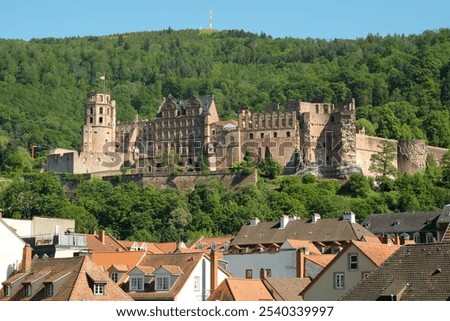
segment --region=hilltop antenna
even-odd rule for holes
[[[212,30],[212,10],[209,10],[209,29]]]

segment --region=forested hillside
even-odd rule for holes
[[[274,39],[264,34],[257,35],[241,31],[223,31],[217,32],[193,30],[175,31],[170,29],[158,32],[148,32],[97,37],[68,38],[62,39],[0,40],[0,171],[32,171],[33,163],[25,158],[30,143],[36,144],[38,157],[51,147],[79,148],[84,100],[87,92],[105,89],[100,77],[106,75],[106,89],[118,103],[118,120],[132,120],[137,113],[142,118],[153,118],[164,96],[187,98],[193,95],[214,94],[221,118],[233,118],[239,106],[247,106],[258,112],[267,104],[292,99],[332,101],[337,104],[350,96],[356,98],[359,126],[365,126],[368,133],[390,138],[425,138],[431,145],[449,147],[450,140],[450,30],[427,31],[420,35],[405,36],[397,35],[386,36],[370,35],[363,39],[349,40],[294,39],[290,38]]]
[[[85,181],[80,177],[66,176],[74,185],[69,194],[57,178],[48,173],[37,173],[48,150],[55,147],[79,148],[86,93],[107,90],[117,102],[119,120],[132,120],[138,113],[140,118],[153,118],[164,96],[187,98],[193,95],[214,95],[221,118],[234,118],[241,105],[260,112],[266,104],[294,99],[309,101],[330,101],[337,104],[350,97],[356,98],[358,126],[365,126],[366,133],[393,139],[420,138],[435,146],[450,147],[450,29],[427,31],[420,35],[405,36],[397,35],[385,36],[369,35],[364,39],[349,40],[293,39],[274,39],[264,34],[257,35],[241,31],[214,32],[193,30],[175,31],[169,29],[164,31],[93,37],[58,39],[0,40],[0,176],[7,177],[0,180],[0,205],[6,217],[29,218],[35,215],[72,218],[76,220],[77,232],[91,232],[101,226],[119,238],[160,241],[189,240],[200,234],[207,235],[233,234],[251,218],[258,217],[263,220],[278,220],[283,213],[308,218],[314,211],[326,217],[340,216],[343,212],[352,210],[360,221],[369,213],[435,210],[450,202],[450,153],[446,154],[440,167],[430,161],[425,171],[395,178],[382,176],[374,180],[355,174],[344,184],[331,180],[318,180],[313,176],[280,176],[274,179],[260,178],[256,186],[249,185],[234,191],[229,190],[219,181],[213,180],[198,185],[186,193],[171,189],[157,190],[151,186],[143,188],[131,183],[114,185],[109,182],[97,180]],[[28,146],[35,143],[36,158],[32,160]],[[106,75],[106,85],[101,79]]]

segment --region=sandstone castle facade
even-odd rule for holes
[[[251,154],[256,164],[260,159],[271,157],[281,164],[287,174],[313,173],[320,176],[334,178],[346,178],[353,173],[374,174],[369,171],[371,155],[380,151],[379,142],[386,139],[366,135],[362,132],[356,132],[356,121],[355,100],[350,100],[337,107],[330,103],[314,103],[297,100],[288,102],[283,105],[273,104],[266,107],[264,112],[256,114],[247,109],[239,111],[238,120],[220,120],[213,97],[192,97],[186,100],[176,100],[166,97],[160,106],[156,117],[152,120],[136,120],[132,122],[116,122],[116,104],[108,93],[89,93],[86,100],[81,149],[79,151],[59,149],[54,150],[47,158],[47,170],[52,172],[80,174],[91,173],[114,174],[126,169],[133,173],[169,173],[174,170],[191,171],[206,169],[212,172],[226,171],[234,163],[242,160],[247,153]],[[423,140],[391,141],[397,148],[397,156],[394,164],[401,173],[412,173],[425,167],[427,155],[432,155],[438,164],[446,149],[427,146]]]

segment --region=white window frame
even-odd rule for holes
[[[334,279],[333,277],[334,287],[336,289],[345,289],[345,273],[341,272],[337,272],[335,273],[334,274]]]
[[[105,289],[106,285],[103,283],[94,283],[94,285],[93,289],[94,295],[99,296],[104,296],[105,294]]]
[[[200,289],[200,276],[194,276],[194,289],[195,291],[199,291]]]
[[[143,291],[144,289],[144,277],[142,276],[131,276],[129,286],[130,284],[130,291],[134,292],[135,291]]]
[[[350,254],[348,254],[348,269],[351,270],[358,270],[358,254],[352,253]]]
[[[117,283],[118,279],[118,273],[116,272],[112,272],[111,274],[111,278],[113,281],[113,282]]]
[[[155,280],[155,290],[158,291],[166,291],[170,290],[170,277],[168,276],[157,276]]]
[[[418,244],[420,243],[420,234],[419,232],[415,232],[413,235],[413,241]]]

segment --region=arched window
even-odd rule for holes
[[[415,232],[413,235],[413,241],[416,243],[420,243],[420,234],[419,232]]]
[[[264,133],[261,133],[260,136],[262,140],[264,137]]]
[[[100,107],[99,109],[99,113],[102,114],[103,114],[103,107]]]
[[[274,132],[273,135],[274,138],[277,138],[277,132]]]
[[[290,137],[291,134],[290,131],[287,131],[286,134],[287,137]]]
[[[250,139],[253,139],[254,138],[253,133],[250,133],[249,136]]]

